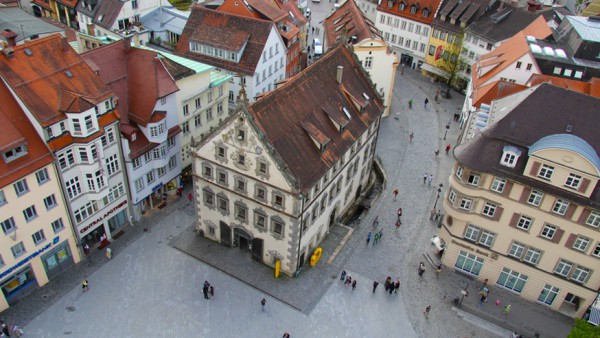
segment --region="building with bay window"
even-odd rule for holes
[[[291,276],[306,262],[341,216],[361,198],[369,182],[383,107],[382,101],[356,57],[345,45],[340,45],[329,52],[311,66],[249,106],[243,92],[239,95],[239,109],[193,150],[194,187],[197,216],[196,227],[199,234],[228,247],[235,247],[267,265],[274,266],[280,261],[282,273]]]
[[[458,271],[516,293],[528,300],[536,302],[572,317],[581,317],[595,299],[600,285],[600,183],[600,140],[595,126],[600,122],[600,99],[580,93],[548,84],[542,84],[525,94],[521,93],[502,99],[508,103],[501,116],[491,117],[494,123],[477,131],[473,137],[458,145],[454,150],[455,164],[449,179],[449,186],[443,205],[446,213],[439,236],[448,244],[442,259],[444,264]]]
[[[58,170],[58,178],[61,182],[70,216],[79,241],[93,246],[103,238],[112,239],[129,219],[127,183],[119,138],[119,115],[115,110],[116,100],[115,95],[60,35],[52,35],[4,51],[0,57],[0,76],[29,119],[34,129],[56,158]]]
[[[61,273],[70,266],[80,261],[80,255],[77,246],[77,240],[73,233],[69,212],[62,190],[53,155],[48,149],[5,84],[0,81],[0,123],[3,127],[0,139],[0,224],[0,287],[2,291],[0,298],[0,312],[15,304],[23,297]]]

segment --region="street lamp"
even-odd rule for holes
[[[434,208],[432,209],[436,210],[436,208],[440,195],[442,191],[443,184],[441,183],[440,183],[438,188],[437,191],[437,196],[434,204]]]

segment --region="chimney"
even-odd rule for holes
[[[71,48],[66,37],[61,37],[61,44],[63,51],[68,52],[70,52]]]
[[[138,31],[134,31],[133,34],[133,42],[135,47],[139,48],[140,46],[139,32]]]
[[[339,84],[342,84],[343,67],[344,66],[338,66],[337,68],[336,79]]]
[[[5,29],[0,35],[5,38],[8,43],[9,47],[13,47],[16,46],[16,41],[17,33],[9,29]]]

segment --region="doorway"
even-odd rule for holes
[[[252,236],[242,229],[238,228],[235,228],[233,232],[234,234],[234,247],[239,247],[239,249],[245,252],[251,252],[252,250]]]

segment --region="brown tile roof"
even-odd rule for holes
[[[113,26],[120,13],[123,6],[125,2],[118,0],[102,0],[96,5],[98,6],[95,13],[95,17],[93,18],[93,22],[99,26],[109,28]]]
[[[59,3],[60,3],[69,8],[73,9],[77,6],[78,0],[54,0]]]
[[[92,50],[82,55],[91,68],[97,70],[98,74],[115,93],[120,98],[117,107],[122,114],[126,113],[129,119],[142,126],[146,126],[152,118],[157,100],[179,90],[174,80],[170,75],[157,53],[149,50],[128,47],[128,40],[123,40]]]
[[[177,53],[194,60],[234,72],[249,75],[253,75],[269,35],[273,26],[273,22],[257,19],[244,17],[215,11],[198,6],[194,6],[176,48]],[[247,36],[248,41],[239,63],[189,51],[189,42],[194,41],[200,42],[205,30],[211,30],[219,36],[217,41],[210,40],[204,43],[218,43],[218,48],[229,49]]]
[[[0,151],[3,153],[14,148],[19,145],[26,144],[27,154],[20,157],[8,163],[0,159],[0,188],[4,187],[41,168],[53,162],[54,158],[15,99],[4,83],[0,80],[0,124],[2,128],[0,135]]]
[[[350,148],[356,141],[382,113],[384,107],[368,77],[353,54],[344,46],[340,45],[325,55],[318,61],[278,88],[248,107],[248,112],[265,138],[273,147],[276,154],[285,165],[302,193],[306,193]],[[330,117],[337,114],[333,121],[343,121],[347,118],[342,108],[351,116],[342,133],[338,130]],[[336,77],[338,66],[343,66],[342,85],[338,84]],[[326,145],[323,152],[315,145],[310,136]],[[363,93],[370,97],[362,114],[357,106],[366,102]]]
[[[26,44],[14,47],[14,56],[10,59],[4,55],[0,55],[0,75],[28,108],[40,124],[44,127],[65,119],[64,111],[60,109],[60,99],[63,92],[69,91],[72,95],[76,95],[96,103],[114,96],[112,92],[73,49],[64,41],[58,33],[50,36],[34,40]],[[26,48],[31,52],[31,56],[25,55]]]
[[[365,17],[360,9],[356,5],[354,0],[347,0],[341,7],[326,18],[323,23],[325,35],[325,39],[328,47],[332,46],[340,38],[344,35],[349,39],[354,36],[357,38],[355,42],[359,42],[371,38],[381,38],[373,23]]]
[[[528,85],[532,87],[542,83],[548,83],[556,86],[575,91],[600,98],[600,78],[593,78],[587,82],[580,81],[578,80],[540,74],[533,74],[529,80]]]
[[[434,15],[441,4],[442,0],[426,0],[422,1],[414,0],[394,0],[390,1],[386,0],[382,0],[381,3],[377,6],[377,10],[390,14],[392,14],[418,22],[427,24],[431,24],[434,19]],[[417,5],[417,10],[415,14],[411,14],[411,5]],[[405,8],[402,12],[399,8],[400,3],[405,3]],[[428,10],[429,12],[428,17],[423,17],[423,10]]]
[[[528,35],[541,35],[535,31],[541,29],[545,26],[549,36],[551,32],[543,16],[538,13],[532,12],[526,9],[514,7],[507,5],[502,2],[498,2],[490,9],[484,15],[468,26],[467,30],[489,41],[496,42],[503,41],[511,37],[518,32],[522,30]]]
[[[532,22],[522,30],[523,34],[527,36],[533,36],[540,39],[544,39],[551,35],[552,31],[548,25],[544,17],[540,15]]]
[[[490,126],[484,129],[472,139],[457,146],[454,150],[454,156],[458,162],[479,171],[498,175],[547,192],[553,195],[565,197],[580,204],[600,207],[600,184],[596,185],[595,189],[589,199],[577,194],[554,187],[540,181],[523,176],[530,146],[543,137],[556,134],[565,134],[567,126],[572,126],[570,134],[585,140],[594,149],[596,153],[600,155],[600,133],[596,130],[600,122],[600,99],[594,97],[544,83],[528,96],[504,117]],[[516,147],[523,152],[514,169],[508,168],[499,164],[503,149],[507,145]]]
[[[247,0],[251,7],[262,14],[266,18],[274,22],[278,22],[288,16],[288,13],[277,6],[275,3],[268,0]]]
[[[490,104],[494,100],[502,98],[513,94],[519,92],[528,88],[528,86],[522,85],[517,84],[499,80],[483,86],[477,89],[479,90],[473,92],[473,96],[472,105],[479,108],[483,104]]]
[[[74,143],[86,144],[99,137],[104,133],[104,127],[113,124],[121,118],[117,110],[112,111],[103,115],[98,118],[98,123],[100,127],[99,131],[85,138],[79,137],[74,138],[70,133],[65,133],[51,140],[47,143],[49,148],[54,152]]]
[[[51,7],[49,3],[47,3],[43,0],[33,0],[31,3],[39,6],[53,12],[54,11]]]
[[[443,2],[436,17],[432,23],[432,27],[438,27],[455,32],[460,32],[464,29],[460,25],[464,23],[467,26],[480,18],[485,12],[489,4],[489,0],[464,0],[460,1],[456,0],[448,0],[450,1]],[[451,18],[455,20],[454,25],[451,21]]]
[[[160,145],[160,143],[149,142],[143,135],[137,126],[127,125],[121,125],[123,129],[130,135],[135,130],[137,136],[135,141],[129,141],[129,148],[130,152],[128,155],[129,158],[134,159],[144,154],[148,151]],[[175,125],[168,130],[168,139],[175,135],[182,131],[179,125]]]
[[[291,17],[292,18],[288,17],[291,23],[297,26],[300,26],[308,21],[308,20],[303,14],[298,7],[296,1],[286,1],[277,0],[275,1],[279,6],[280,8],[287,12],[292,14]]]

